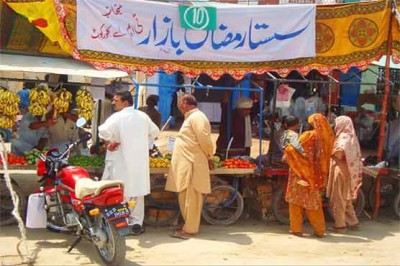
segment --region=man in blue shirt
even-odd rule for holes
[[[42,150],[46,143],[47,139],[49,135],[49,131],[48,127],[55,124],[57,122],[53,119],[50,119],[42,121],[40,116],[35,116],[30,113],[26,113],[20,121],[18,131],[17,130],[18,138],[10,140],[12,144],[11,149],[12,153],[19,156],[23,156],[25,152],[29,151],[35,148]]]

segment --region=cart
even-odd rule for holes
[[[215,225],[229,225],[234,223],[242,216],[244,208],[244,201],[239,187],[241,178],[254,175],[254,169],[234,168],[217,168],[210,171],[211,177],[211,193],[205,195],[202,214],[203,219],[210,224]],[[145,199],[145,218],[144,222],[149,225],[160,226],[172,225],[176,223],[180,213],[177,194],[173,192],[165,191],[165,176],[169,170],[168,168],[150,168],[152,185],[151,192]]]

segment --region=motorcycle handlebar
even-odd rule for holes
[[[82,142],[90,140],[92,137],[92,135],[91,134],[87,132],[88,133],[84,133],[86,134],[80,139],[80,142]]]
[[[70,153],[68,152],[74,147],[78,145],[82,142],[90,140],[92,137],[92,135],[90,133],[86,132],[81,138],[74,142],[69,145],[67,149],[59,158],[60,159],[66,158],[65,157],[66,155]]]
[[[88,133],[84,133],[86,134],[84,135],[79,139],[71,144],[70,148],[71,148],[81,143],[82,142],[84,142],[89,140],[93,137],[92,136],[91,134],[87,132]]]

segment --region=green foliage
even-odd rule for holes
[[[47,148],[42,151],[40,151],[36,149],[34,149],[30,151],[25,152],[25,158],[29,166],[30,165],[36,165],[39,160],[39,157],[41,153],[45,154],[48,149]]]
[[[71,165],[85,167],[104,167],[104,160],[105,160],[104,156],[92,156],[76,155],[78,156],[73,156],[69,158],[69,164]]]

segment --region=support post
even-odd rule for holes
[[[385,85],[384,94],[382,102],[381,116],[380,123],[380,129],[378,147],[377,155],[378,161],[381,161],[383,156],[383,152],[385,140],[385,135],[387,116],[387,111],[388,97],[390,93],[390,88],[391,88],[389,80],[390,80],[390,64],[392,44],[392,34],[393,12],[393,8],[396,8],[393,0],[391,2],[392,7],[390,15],[389,23],[388,36],[386,52],[385,71]]]

